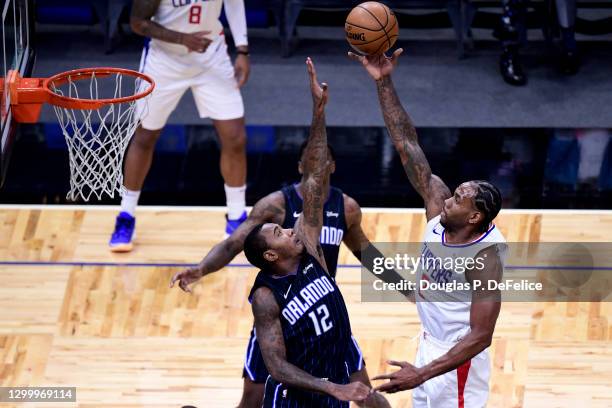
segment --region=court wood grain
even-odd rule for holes
[[[234,407],[240,399],[242,383],[241,374],[252,318],[247,296],[256,273],[241,254],[232,262],[239,266],[226,268],[199,281],[192,296],[168,287],[170,277],[183,268],[167,264],[196,263],[220,238],[225,223],[221,212],[208,210],[179,211],[142,209],[138,214],[136,247],[131,254],[111,254],[106,243],[113,227],[115,211],[82,209],[0,209],[0,275],[3,279],[0,294],[0,386],[77,386],[77,404],[51,404],[47,406],[112,407]],[[612,393],[608,384],[612,376],[612,303],[546,303],[503,303],[491,349],[492,371],[489,407],[612,407]],[[414,360],[420,323],[413,303],[361,303],[360,298],[360,269],[343,267],[338,270],[338,282],[348,306],[354,334],[363,350],[369,375],[390,371],[385,360]],[[502,213],[496,223],[510,242],[612,242],[612,213]],[[420,241],[426,221],[422,212],[394,213],[366,212],[363,217],[363,229],[372,241]],[[410,391],[388,396],[393,407],[410,407]],[[343,246],[339,264],[357,265],[355,258]]]

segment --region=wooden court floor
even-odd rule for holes
[[[20,404],[27,407],[178,407],[191,404],[200,407],[232,407],[238,402],[242,387],[241,371],[252,319],[246,295],[256,274],[241,254],[233,265],[200,281],[192,296],[167,287],[170,277],[186,263],[196,263],[220,237],[225,223],[221,212],[214,209],[144,209],[137,214],[137,248],[130,254],[119,255],[108,253],[106,243],[114,224],[115,208],[73,207],[61,209],[46,207],[20,208],[3,206],[0,210],[0,386],[77,386],[77,404]],[[612,303],[504,303],[490,352],[493,361],[489,407],[612,407]],[[363,351],[370,375],[387,371],[384,361],[390,359],[413,361],[420,324],[413,303],[360,303],[359,268],[343,267],[338,270],[338,281],[348,305],[353,331]],[[504,212],[496,222],[510,242],[612,242],[612,212]],[[364,214],[364,230],[372,241],[420,241],[425,223],[420,211],[394,212],[371,211]],[[393,407],[410,407],[410,391],[389,396]],[[339,264],[356,265],[356,259],[343,247]]]

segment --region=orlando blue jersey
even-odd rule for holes
[[[341,190],[334,187],[330,187],[330,192],[327,200],[324,205],[323,224],[320,236],[320,243],[324,253],[324,256],[330,275],[335,278],[339,251],[347,226],[345,218],[343,194]],[[296,184],[281,189],[285,199],[285,217],[282,228],[293,228],[296,221],[299,215],[303,210],[303,200],[296,188]]]
[[[273,293],[280,310],[280,318],[286,350],[287,361],[314,376],[320,378],[326,378],[333,383],[344,384],[349,382],[349,373],[345,358],[349,346],[352,341],[350,324],[347,310],[342,296],[334,281],[311,255],[305,254],[302,258],[296,274],[279,278],[275,278],[265,271],[260,271],[251,292],[250,299],[257,288],[267,286]],[[348,407],[348,403],[339,401],[329,396],[286,386],[268,377],[263,407]]]

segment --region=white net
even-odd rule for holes
[[[123,190],[123,174],[122,167],[125,151],[146,107],[146,98],[120,103],[111,103],[99,109],[76,109],[53,106],[68,146],[70,166],[70,190],[67,195],[67,200],[76,201],[80,199],[88,202],[93,195],[100,201],[105,194],[112,198]],[[50,83],[49,89],[57,95],[86,100],[96,100],[135,95],[151,84],[138,77],[117,72],[100,76],[94,72],[84,77],[80,75],[73,78],[66,76],[66,80]]]

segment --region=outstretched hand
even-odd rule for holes
[[[319,83],[317,77],[316,70],[312,61],[310,57],[306,58],[306,63],[310,80],[310,84],[314,107],[317,112],[322,112],[327,102],[328,96],[328,85],[325,83]]]
[[[372,78],[377,81],[381,79],[382,77],[391,75],[394,68],[397,65],[399,56],[403,53],[403,49],[399,48],[393,52],[390,58],[384,54],[381,54],[369,56],[364,56],[356,54],[352,52],[348,52],[348,56],[353,60],[361,63]]]
[[[374,381],[388,379],[389,381],[375,388],[374,391],[392,393],[412,389],[417,387],[422,384],[424,380],[420,370],[416,367],[409,363],[405,362],[391,361],[386,361],[390,365],[400,367],[401,369],[392,373],[388,374],[379,375],[371,379]]]
[[[202,276],[202,271],[197,267],[193,268],[190,268],[176,273],[172,278],[169,286],[171,289],[178,280],[179,286],[184,292],[193,293],[189,285],[199,280]]]

